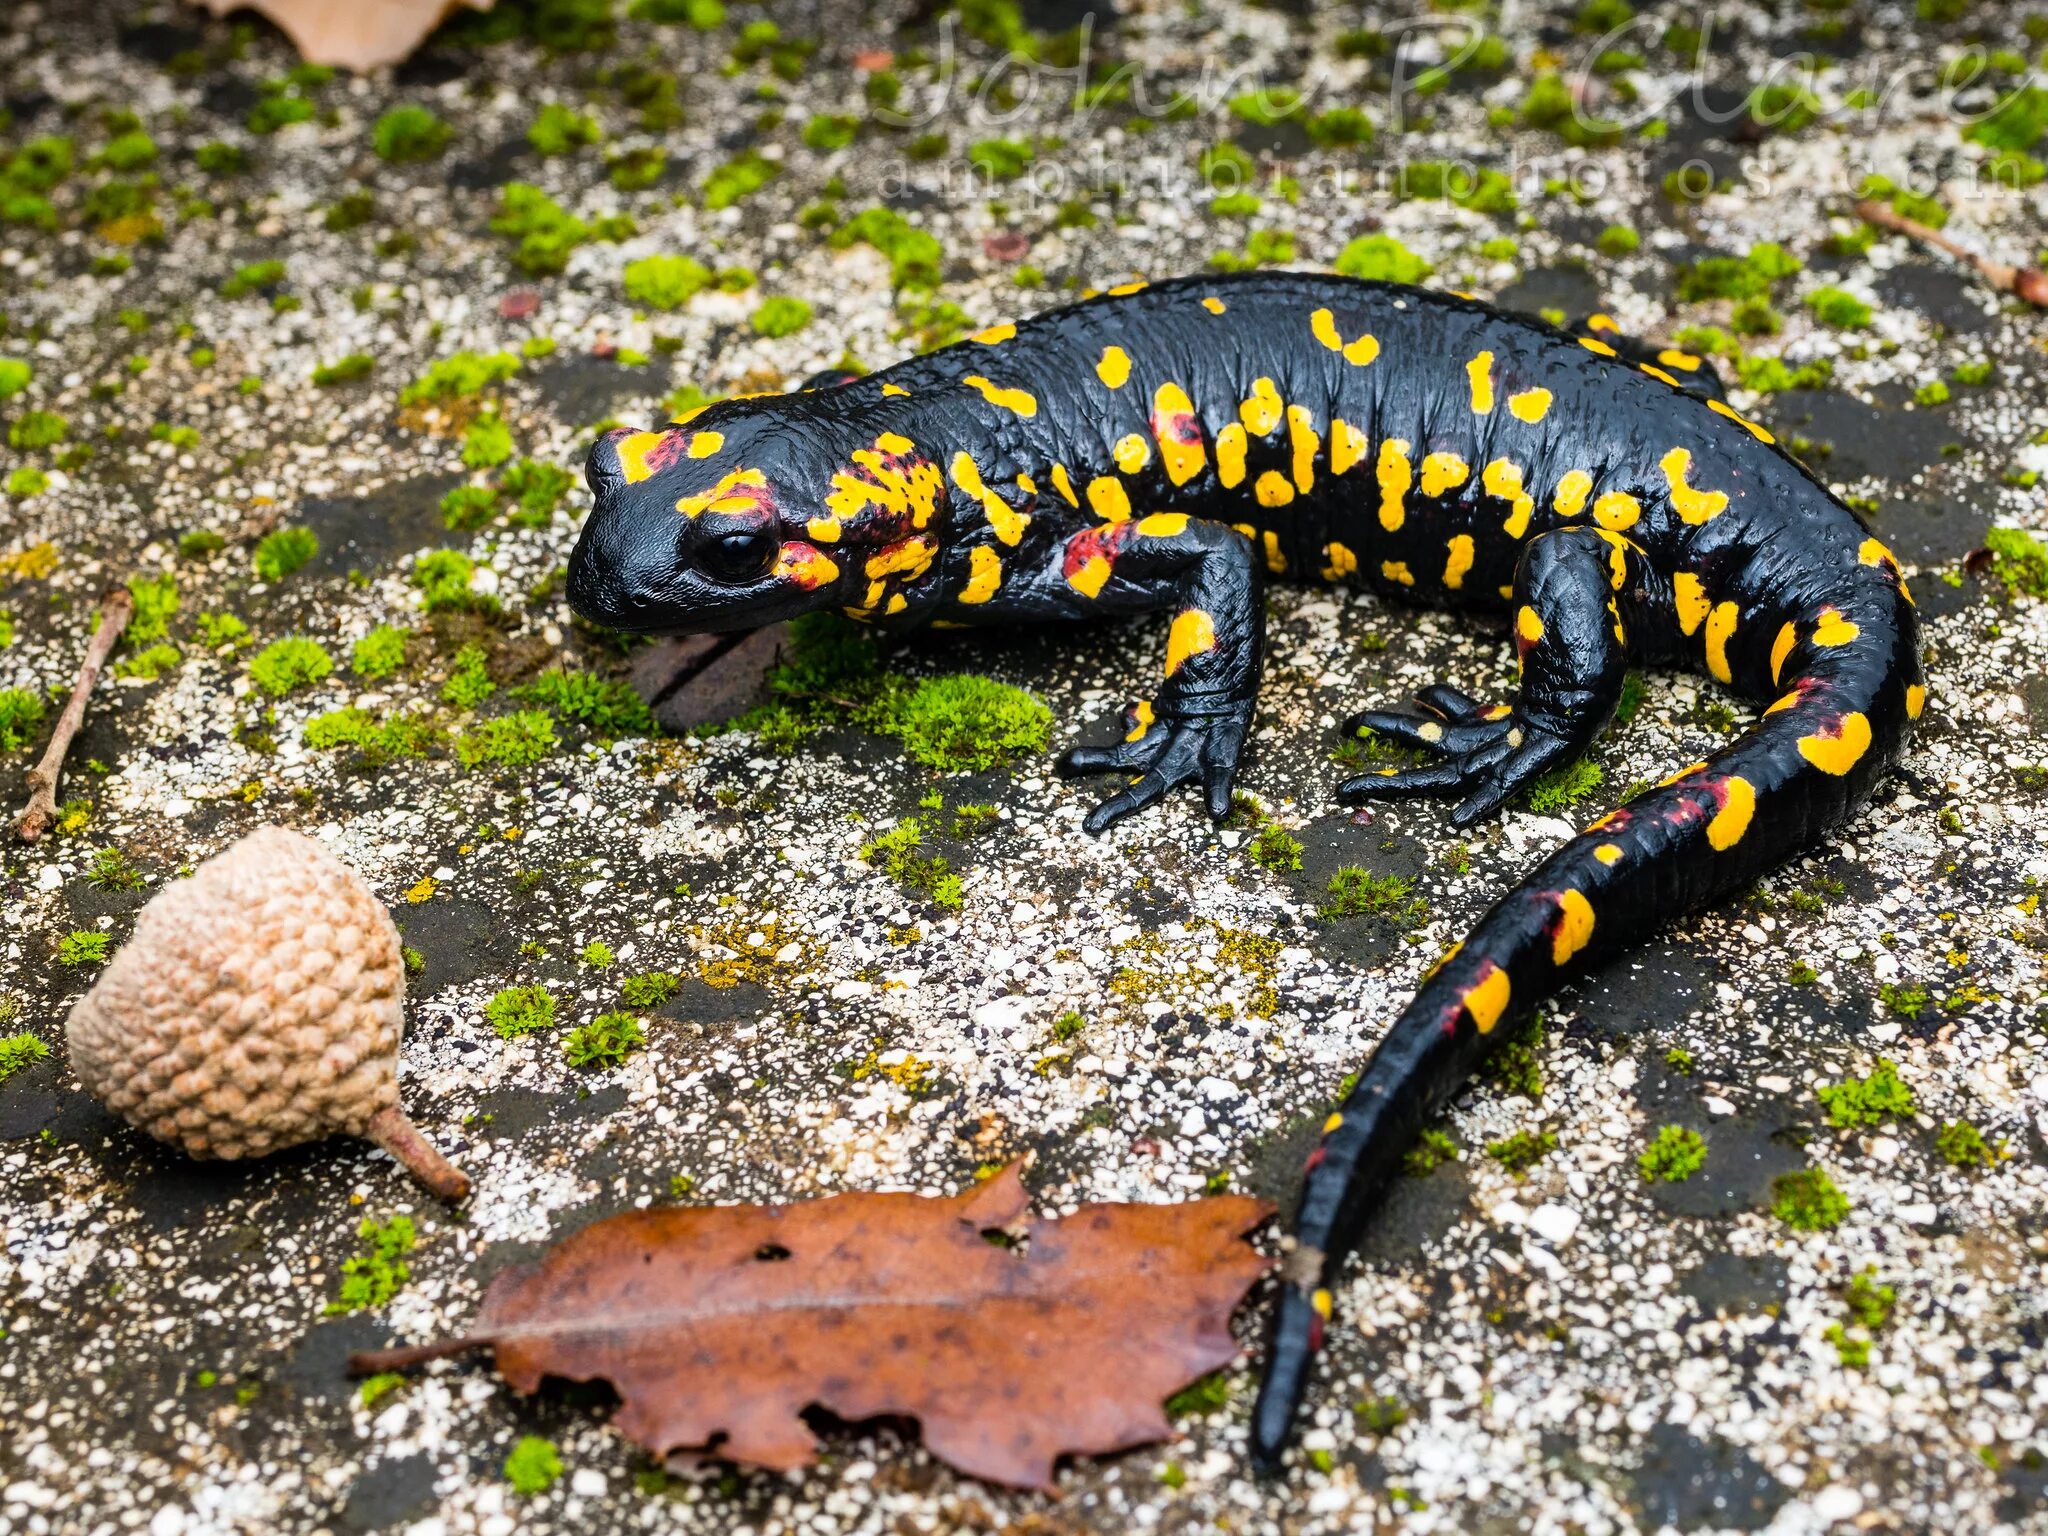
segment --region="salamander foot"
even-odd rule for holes
[[[1448,685],[1432,685],[1416,695],[1417,713],[1364,710],[1347,719],[1342,729],[1349,735],[1365,728],[1440,759],[1426,766],[1406,770],[1386,769],[1349,778],[1338,787],[1339,798],[1347,803],[1376,798],[1459,797],[1450,819],[1463,827],[1497,812],[1507,801],[1547,771],[1572,757],[1581,745],[1528,722],[1513,705],[1482,706]]]
[[[1251,707],[1227,705],[1212,711],[1168,710],[1155,719],[1149,702],[1125,709],[1126,738],[1112,747],[1076,747],[1063,754],[1055,766],[1063,777],[1072,778],[1101,773],[1136,774],[1136,780],[1098,804],[1083,824],[1089,835],[1097,835],[1127,815],[1157,802],[1170,790],[1192,781],[1201,783],[1211,818],[1221,820],[1231,809],[1234,772],[1250,726]]]

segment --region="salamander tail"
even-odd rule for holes
[[[1573,975],[1706,902],[1747,886],[1843,818],[1900,752],[1923,698],[1909,617],[1867,625],[1857,641],[1819,630],[1819,645],[1798,647],[1806,666],[1753,729],[1713,759],[1687,768],[1599,821],[1544,860],[1435,965],[1377,1050],[1310,1155],[1252,1426],[1253,1460],[1270,1470],[1282,1455],[1330,1318],[1339,1270],[1419,1131],[1512,1030],[1508,1027]]]

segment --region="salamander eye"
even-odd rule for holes
[[[743,531],[722,535],[705,544],[699,552],[699,565],[712,579],[729,584],[740,584],[758,579],[771,568],[779,551],[779,539],[764,531]]]

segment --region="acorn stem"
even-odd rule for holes
[[[395,1104],[379,1110],[372,1118],[366,1132],[368,1138],[391,1155],[438,1198],[453,1202],[465,1198],[470,1191],[470,1182],[466,1175],[449,1163]]]

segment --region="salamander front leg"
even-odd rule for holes
[[[1462,827],[1492,814],[1544,773],[1584,752],[1610,717],[1619,698],[1627,662],[1627,620],[1643,589],[1641,552],[1621,536],[1590,527],[1572,527],[1540,535],[1526,546],[1517,574],[1513,623],[1522,684],[1515,701],[1485,708],[1451,687],[1439,685],[1421,691],[1415,712],[1367,710],[1345,721],[1347,734],[1367,728],[1440,759],[1423,767],[1358,775],[1339,785],[1339,797],[1349,803],[1372,798],[1457,797],[1451,820]]]

